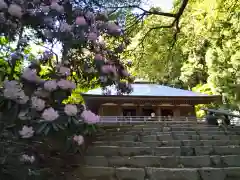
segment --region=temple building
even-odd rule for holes
[[[117,95],[112,88],[112,93],[109,95],[103,95],[103,92],[101,88],[94,89],[82,94],[85,101],[87,107],[95,113],[101,116],[151,116],[152,113],[157,116],[170,116],[174,117],[187,116],[196,117],[195,110],[195,105],[201,104],[220,103],[222,102],[221,96],[217,95],[209,95],[203,94],[181,89],[179,89],[161,85],[148,83],[144,82],[145,83],[136,83],[132,84],[133,89],[132,93],[125,95]]]

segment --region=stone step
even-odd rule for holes
[[[86,155],[89,156],[105,156],[109,157],[114,156],[132,156],[145,155],[166,156],[188,156],[213,155],[240,155],[240,146],[204,146],[188,147],[190,146],[182,147],[158,147],[154,148],[148,147],[136,147],[104,146],[92,146],[87,149]]]
[[[112,140],[117,141],[121,140],[128,141],[143,141],[141,142],[150,141],[160,141],[169,140],[167,141],[174,140],[240,140],[240,136],[238,135],[217,135],[211,134],[213,135],[207,134],[192,135],[184,134],[165,134],[163,135],[142,135],[144,136],[138,135],[131,135],[113,136],[99,136],[95,138],[98,140]]]
[[[157,135],[174,134],[182,134],[193,135],[206,134],[223,135],[234,135],[237,133],[233,132],[216,131],[171,131],[167,132],[151,131],[136,132],[134,131],[128,131],[124,132],[107,132],[97,133],[96,136],[112,136],[129,135],[143,135]]]
[[[181,140],[173,140],[169,141],[150,141],[142,142],[124,141],[97,141],[93,142],[93,145],[97,145],[100,146],[104,145],[115,146],[136,147],[158,147],[177,146],[189,146],[193,147],[198,146],[223,146],[236,145],[240,145],[240,140]]]
[[[126,156],[114,156],[110,157],[98,156],[88,156],[84,157],[85,161],[85,165],[89,166],[93,166],[118,167],[133,167],[137,168],[152,167],[175,168],[189,168],[212,167],[240,167],[240,155],[235,155],[217,156],[219,155],[211,156],[206,155],[202,156],[134,156],[130,157]]]
[[[216,168],[204,167],[206,168],[156,168],[152,167],[140,168],[132,168],[122,167],[118,168],[106,167],[101,167],[85,166],[78,169],[75,175],[81,179],[88,180],[145,180],[240,180],[240,167]]]
[[[157,127],[130,127],[124,128],[126,127],[121,127],[119,126],[118,128],[106,129],[103,130],[109,132],[123,131],[121,132],[132,131],[136,132],[141,131],[160,131],[164,132],[173,131],[205,131],[223,131],[228,129],[224,129],[221,127],[213,126],[215,127],[205,127],[207,126],[199,127],[194,127],[196,126],[190,127],[168,127],[164,126],[160,127],[161,126]],[[231,129],[231,132],[234,128],[230,129],[229,130],[230,131]]]

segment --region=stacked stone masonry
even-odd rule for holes
[[[74,173],[73,180],[240,180],[240,127],[232,127],[228,128],[214,127],[201,124],[202,125],[190,124],[185,123],[183,124],[166,124],[168,125],[155,124],[139,126],[123,127],[118,127],[104,130],[98,133],[96,141],[88,149],[85,158],[84,164]]]

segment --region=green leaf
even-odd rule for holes
[[[59,129],[64,130],[65,128],[60,124],[56,124],[56,125]]]
[[[45,136],[47,136],[51,128],[51,127],[52,126],[48,125],[45,130],[44,132]]]
[[[49,124],[47,123],[43,123],[40,127],[36,132],[37,134],[41,134],[47,126]]]
[[[59,129],[55,123],[53,123],[52,126],[55,131],[59,131]]]

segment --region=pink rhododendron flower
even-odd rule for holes
[[[41,83],[43,80],[36,74],[36,70],[34,69],[26,68],[23,73],[22,76],[22,78],[31,82],[37,83]]]
[[[79,16],[77,17],[75,23],[76,21],[76,25],[82,26],[86,26],[87,24],[87,23],[84,17],[83,16]]]
[[[77,106],[76,105],[68,104],[66,106],[65,104],[64,111],[68,116],[76,116],[78,111],[77,108]]]
[[[107,26],[109,33],[116,34],[120,33],[121,31],[120,27],[118,26],[113,22],[108,22],[108,26]]]
[[[102,67],[102,71],[105,73],[111,73],[111,72],[115,74],[116,74],[116,68],[114,66],[110,65],[103,65]]]
[[[59,87],[60,88],[64,90],[73,89],[77,88],[76,87],[75,83],[72,82],[68,80],[62,79],[61,80],[57,82],[57,84]]]
[[[31,100],[31,106],[38,111],[42,111],[45,107],[45,101],[41,99],[36,97],[32,97]]]
[[[8,13],[13,16],[19,18],[21,18],[23,14],[22,9],[19,5],[15,4],[11,4],[8,9]]]
[[[56,1],[52,1],[52,2],[50,6],[51,9],[55,10],[60,13],[63,13],[64,11],[64,10],[63,6],[59,5]]]
[[[86,122],[88,124],[95,124],[99,122],[100,121],[100,117],[89,110],[84,110],[81,115],[82,119],[83,117],[84,122]]]
[[[32,137],[34,133],[33,128],[34,127],[29,127],[25,125],[24,125],[22,129],[22,130],[19,131],[20,136],[23,138],[28,138]]]
[[[3,94],[5,98],[13,100],[18,103],[21,104],[26,104],[29,99],[29,97],[25,95],[24,91],[22,89],[22,85],[16,81],[10,81],[6,80],[5,82],[4,80],[4,87]]]
[[[58,112],[56,111],[51,107],[49,108],[44,110],[44,112],[42,114],[42,118],[47,121],[52,121],[56,120],[59,116]]]
[[[90,32],[88,35],[88,40],[92,41],[96,41],[98,38],[97,34],[93,32]]]
[[[44,13],[48,13],[50,11],[50,7],[48,6],[40,6],[41,11]]]
[[[9,8],[8,7],[7,3],[3,0],[0,0],[0,10],[5,9]]]
[[[71,69],[63,66],[60,66],[59,69],[59,73],[62,75],[69,76],[71,72],[70,70]]]
[[[73,139],[77,144],[78,145],[80,146],[81,145],[84,143],[84,139],[83,136],[79,135],[75,135],[74,134]]]
[[[54,80],[49,80],[51,81],[46,81],[44,84],[44,89],[50,92],[51,92],[57,89],[57,82]]]
[[[94,59],[97,60],[101,60],[99,61],[103,60],[103,58],[101,54],[96,54]]]
[[[72,28],[72,26],[65,22],[64,22],[60,24],[60,28],[59,28],[61,32],[71,32]]]

